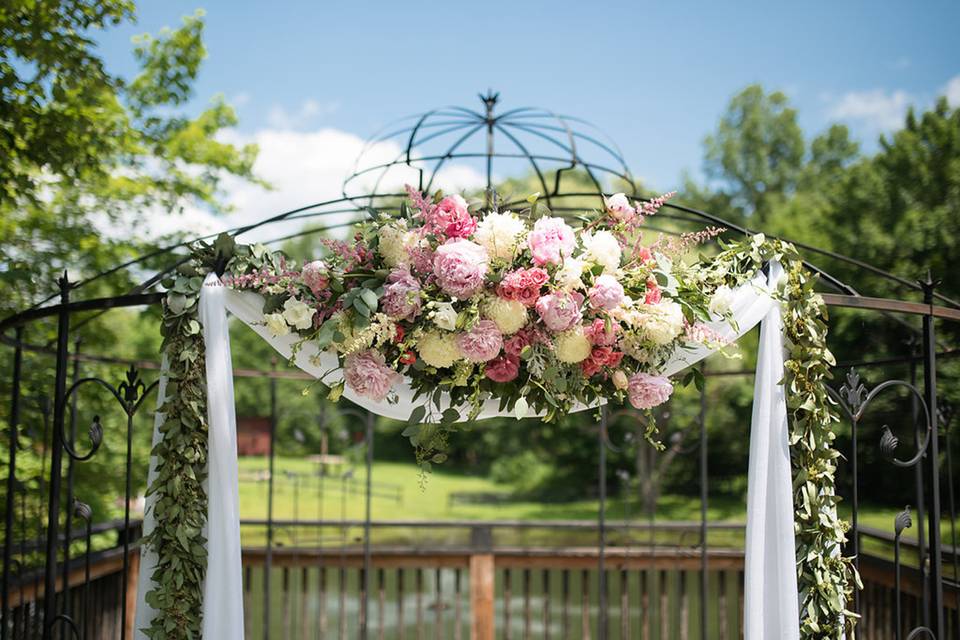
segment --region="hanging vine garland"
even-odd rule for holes
[[[536,411],[548,422],[601,400],[632,405],[646,411],[668,399],[674,385],[658,372],[675,350],[699,346],[721,347],[706,322],[732,318],[724,297],[773,259],[782,263],[787,277],[775,295],[784,303],[784,333],[789,349],[785,380],[790,413],[801,637],[843,639],[857,617],[845,609],[856,580],[849,559],[841,556],[847,525],[838,518],[834,481],[837,453],[833,448],[835,414],[824,386],[834,360],[826,345],[826,309],[793,246],[755,236],[687,266],[678,254],[716,233],[690,234],[673,246],[640,244],[642,219],[655,213],[666,198],[632,205],[621,193],[607,200],[607,210],[589,215],[578,234],[534,199],[526,212],[475,212],[458,196],[427,198],[411,190],[411,206],[361,226],[355,244],[328,242],[332,257],[299,267],[281,254],[259,246],[235,246],[228,236],[196,247],[193,259],[168,281],[163,320],[163,353],[169,367],[167,392],[162,400],[162,440],[155,445],[156,475],[149,489],[158,526],[145,540],[159,557],[147,603],[159,612],[146,633],[151,638],[198,638],[206,552],[203,541],[207,436],[203,341],[197,311],[203,274],[216,269],[227,285],[264,295],[264,324],[273,336],[295,334],[294,356],[304,344],[335,355],[345,379],[328,390],[328,398],[338,400],[346,385],[356,394],[379,401],[393,399],[393,389],[405,376],[421,404],[412,411],[405,432],[424,467],[444,461],[448,443],[460,420],[477,418],[489,397],[520,417]],[[656,442],[653,422],[647,436]]]

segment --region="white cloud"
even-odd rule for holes
[[[858,122],[873,130],[886,131],[896,129],[902,126],[905,114],[909,105],[915,101],[913,96],[902,90],[888,92],[878,89],[877,90],[849,92],[841,96],[829,110],[829,115],[834,118]]]
[[[254,143],[259,146],[259,154],[253,171],[273,187],[269,190],[232,177],[226,178],[222,184],[223,198],[235,211],[225,216],[217,216],[194,206],[182,215],[158,215],[149,217],[155,220],[147,233],[154,235],[185,229],[197,236],[252,224],[293,209],[341,198],[343,180],[354,170],[357,157],[363,154],[363,166],[368,167],[395,161],[402,151],[395,142],[383,142],[370,145],[354,134],[331,128],[303,132],[278,128],[267,128],[248,134],[229,130],[220,137],[223,141],[239,145]],[[360,213],[344,213],[267,224],[242,236],[243,242],[264,241],[297,232],[305,224],[335,224],[358,218]],[[476,188],[485,185],[485,178],[471,166],[451,163],[440,171],[432,187],[452,191]],[[405,182],[416,183],[417,172],[402,165],[389,171],[377,187],[379,193],[399,192]],[[381,172],[372,170],[350,186],[350,194],[368,193],[373,188]],[[352,208],[348,202],[317,209],[322,210]]]
[[[304,128],[319,118],[335,113],[339,108],[339,103],[334,101],[330,102],[320,102],[312,98],[306,100],[296,109],[289,111],[281,105],[275,105],[268,111],[267,122],[271,128],[284,130]]]
[[[960,73],[949,80],[943,88],[941,92],[947,99],[950,105],[954,107],[960,107]]]

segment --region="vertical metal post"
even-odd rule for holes
[[[925,456],[921,456],[914,467],[915,493],[917,522],[924,523],[926,514],[925,503],[924,474],[925,467],[924,460]],[[921,580],[921,598],[924,603],[929,602],[929,582],[925,579],[926,573],[926,543],[925,528],[922,524],[917,527],[917,564],[924,579]],[[915,446],[919,448],[924,438],[923,430],[925,426],[921,417],[920,405],[915,395],[911,393],[911,406],[915,437]],[[922,356],[921,346],[912,335],[910,341],[912,358],[910,364],[910,383],[914,388],[918,388],[917,377],[917,365]],[[924,626],[929,626],[929,608],[923,607],[922,618]]]
[[[852,505],[850,539],[852,546],[854,568],[859,574],[860,568],[859,545],[859,526],[858,522],[859,504],[859,477],[858,444],[859,417],[854,417],[851,421],[851,459],[852,481]],[[853,612],[860,613],[860,589],[853,588]]]
[[[74,460],[72,456],[68,456],[67,463],[67,489],[66,502],[68,513],[64,523],[64,543],[62,575],[63,605],[63,615],[69,615],[70,609],[69,569],[70,555],[70,548],[72,540],[72,514],[74,498]],[[76,440],[78,395],[74,393],[71,398],[70,427],[70,444],[74,447]],[[79,335],[74,342],[74,359],[71,383],[75,385],[79,378],[80,362],[76,356],[79,352],[80,342]]]
[[[706,363],[701,366],[703,381],[700,396],[700,412],[699,416],[700,426],[700,514],[701,554],[700,563],[701,567],[700,584],[700,637],[706,640],[708,617],[707,613],[708,599],[708,539],[707,518],[708,496],[708,439],[706,419],[707,415],[706,374]]]
[[[271,373],[269,385],[270,393],[269,449],[268,486],[267,511],[267,543],[264,572],[263,615],[263,634],[264,640],[270,640],[270,609],[271,595],[270,591],[273,547],[273,507],[275,464],[275,442],[277,419],[276,376],[275,376],[277,361],[275,357],[271,360]]]
[[[22,362],[22,351],[23,327],[17,327],[15,335],[16,344],[14,349],[12,385],[11,390],[11,408],[9,424],[9,464],[5,500],[5,514],[3,556],[2,613],[2,622],[0,622],[0,640],[6,640],[10,611],[9,602],[11,557],[13,540],[15,490],[16,484],[16,458],[18,447],[18,435],[20,415],[20,382]]]
[[[598,479],[599,497],[598,520],[598,593],[599,608],[598,617],[598,640],[607,640],[608,634],[607,589],[605,566],[606,524],[606,501],[607,497],[606,468],[607,463],[606,456],[607,427],[608,413],[605,404],[601,409],[601,416],[600,427],[598,431]]]
[[[363,596],[361,600],[360,631],[360,640],[367,640],[368,636],[369,605],[371,564],[371,545],[370,541],[372,510],[372,468],[374,449],[374,415],[367,410],[366,415],[366,457],[365,464],[366,468],[365,507],[363,554],[363,567],[362,584]]]
[[[936,348],[934,317],[931,313],[923,316],[924,363],[924,372],[925,394],[932,426],[929,454],[930,462],[929,482],[931,499],[929,507],[928,519],[930,558],[930,588],[931,598],[929,604],[932,630],[935,637],[944,639],[946,630],[944,624],[942,569],[942,556],[940,526],[941,507],[940,500],[939,456],[939,427],[937,419]],[[928,274],[927,278],[922,284],[924,291],[924,303],[932,307],[935,283]]]
[[[56,597],[57,575],[57,554],[59,527],[61,480],[63,445],[60,435],[63,431],[65,408],[66,378],[68,362],[69,312],[66,307],[69,302],[70,283],[66,271],[58,281],[61,307],[58,317],[58,327],[54,403],[54,416],[51,441],[52,450],[51,458],[47,528],[46,534],[43,629],[43,640],[51,640],[54,622],[57,615]]]
[[[489,89],[486,96],[480,95],[481,99],[484,103],[486,111],[487,136],[486,143],[486,183],[485,196],[487,209],[491,206],[493,197],[492,172],[492,162],[494,155],[494,127],[496,123],[496,119],[493,114],[499,95],[492,92],[493,91]]]

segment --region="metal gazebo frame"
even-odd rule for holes
[[[521,199],[498,201],[494,191],[502,165],[526,166],[539,186],[543,200],[558,215],[574,215],[588,198],[602,207],[602,194],[611,183],[638,199],[643,198],[617,146],[582,120],[541,109],[519,108],[497,113],[498,93],[481,94],[482,110],[454,107],[435,109],[392,126],[370,140],[367,150],[393,152],[392,159],[364,163],[367,153],[361,154],[354,172],[344,180],[342,197],[294,209],[230,231],[235,237],[262,231],[278,224],[348,217],[346,221],[307,228],[269,240],[275,242],[353,225],[373,210],[390,206],[403,196],[390,172],[399,171],[423,191],[437,187],[446,168],[462,163],[480,163],[487,205],[503,208],[520,205]],[[57,598],[58,580],[67,585],[73,516],[85,520],[88,563],[92,514],[74,495],[73,466],[95,455],[103,437],[99,421],[90,430],[90,448],[86,453],[76,450],[77,425],[71,405],[79,388],[94,383],[114,398],[127,418],[125,532],[129,532],[131,488],[131,423],[157,382],[145,384],[134,366],[118,386],[99,378],[70,377],[70,364],[80,362],[82,354],[70,350],[71,337],[86,323],[112,309],[158,305],[162,299],[159,282],[186,260],[177,254],[190,243],[169,245],[76,283],[63,274],[56,293],[31,307],[0,321],[0,337],[13,349],[8,471],[6,480],[0,640],[12,637],[10,595],[14,574],[22,569],[14,558],[16,498],[24,489],[17,480],[17,453],[22,411],[23,353],[28,350],[48,353],[55,358],[46,526],[43,547],[43,593],[55,595],[43,599],[42,638],[55,638],[58,627],[69,628],[75,637],[84,637],[67,598]],[[867,391],[853,372],[834,394],[852,426],[851,464],[853,477],[851,551],[858,553],[857,427],[874,398],[890,387],[907,388],[916,416],[917,449],[906,461],[895,457],[896,437],[886,428],[880,446],[894,465],[916,469],[918,514],[928,520],[919,527],[920,555],[929,557],[924,576],[923,623],[910,631],[909,637],[946,638],[942,566],[939,419],[942,415],[936,384],[937,347],[935,321],[960,321],[960,303],[939,294],[931,277],[917,284],[849,257],[794,242],[804,251],[854,266],[922,296],[920,301],[867,297],[813,264],[807,264],[833,292],[822,294],[827,305],[922,318],[919,356],[908,354],[896,362],[922,363],[924,381],[887,381]],[[605,551],[607,547],[607,448],[615,446],[610,442],[605,411],[597,432],[599,509],[598,513],[599,639],[607,638]],[[91,283],[162,257],[170,257],[169,265],[127,292],[105,298],[75,299],[75,294]],[[364,419],[367,470],[360,638],[367,638],[371,567],[370,510],[374,418],[367,413]],[[738,234],[751,231],[703,211],[668,202],[657,217],[677,224],[716,225]],[[702,599],[706,602],[707,533],[707,436],[702,421],[700,437]],[[56,318],[57,338],[53,349],[27,342],[24,331],[34,322]],[[578,172],[592,185],[591,191],[565,188],[564,180]],[[123,537],[123,564],[127,573],[132,539]],[[910,519],[904,514],[895,524],[898,555],[900,535]],[[269,559],[274,521],[271,510],[267,522]],[[956,519],[951,484],[950,517]],[[75,323],[75,316],[91,312],[95,314]],[[124,617],[120,638],[126,638],[127,621]],[[651,229],[669,233],[674,230],[651,225]],[[897,633],[901,633],[897,599]]]

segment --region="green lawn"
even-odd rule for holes
[[[406,463],[376,462],[373,467],[374,497],[372,501],[372,519],[377,520],[416,520],[433,521],[456,520],[591,520],[597,518],[597,500],[557,503],[506,501],[495,504],[451,503],[450,494],[506,494],[509,489],[486,478],[464,475],[440,468],[423,479],[416,465]],[[352,466],[353,479],[345,486],[337,476],[324,476],[321,495],[315,465],[301,458],[278,457],[276,461],[276,479],[274,497],[274,518],[309,520],[363,519],[365,506],[363,488],[366,473],[363,466]],[[261,472],[267,468],[267,458],[240,458],[241,519],[265,519],[267,515],[267,481]],[[656,521],[700,521],[699,500],[689,496],[665,495],[658,501]],[[745,521],[745,502],[740,498],[715,498],[709,501],[708,516],[711,522],[739,523]],[[860,513],[860,524],[892,533],[896,509],[864,504]],[[615,498],[608,501],[607,518],[641,520],[635,501],[629,504]],[[286,472],[301,474],[297,501],[293,480]],[[950,544],[950,523],[945,522],[943,528],[944,542]],[[914,537],[916,525],[904,537]],[[593,477],[584,481],[593,483]]]

